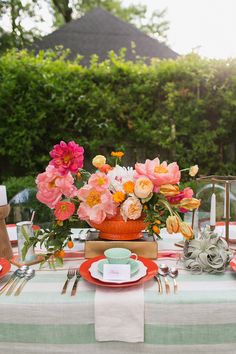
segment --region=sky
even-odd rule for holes
[[[139,3],[146,4],[150,10],[161,9],[167,8],[167,14],[166,19],[169,20],[168,43],[171,48],[180,54],[187,54],[194,50],[202,56],[210,58],[214,58],[223,59],[232,57],[236,57],[236,0],[125,0],[124,4],[135,4]]]
[[[213,58],[224,59],[232,57],[236,57],[236,0],[123,0],[124,7],[130,4],[143,4],[147,5],[149,11],[160,10],[167,8],[167,13],[166,18],[169,22],[169,30],[167,34],[168,40],[168,45],[177,52],[182,55],[194,51],[204,57]],[[50,23],[51,25],[51,18],[44,7],[41,13],[46,21],[40,25],[43,35],[51,32]],[[31,27],[29,21],[25,20],[26,27]],[[6,27],[8,25],[6,20]]]

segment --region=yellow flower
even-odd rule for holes
[[[180,231],[183,236],[188,240],[192,238],[193,236],[193,231],[191,227],[186,223],[185,222],[181,222],[179,231]]]
[[[179,187],[176,185],[168,184],[164,184],[166,185],[161,185],[160,189],[160,193],[166,196],[170,197],[175,196],[179,194]]]
[[[124,190],[127,194],[135,192],[134,191],[134,182],[132,181],[128,181],[124,183],[123,186]]]
[[[155,223],[159,225],[161,224],[161,221],[159,220],[155,220]]]
[[[106,162],[106,158],[102,155],[97,155],[93,158],[92,162],[93,166],[97,168],[101,168]]]
[[[191,166],[189,170],[189,174],[192,178],[193,177],[197,174],[199,169],[198,165],[193,165],[195,166]]]
[[[180,223],[178,218],[176,217],[178,216],[173,215],[171,216],[169,216],[166,221],[166,227],[169,234],[176,233],[179,231]]]
[[[117,203],[122,203],[125,199],[125,194],[123,192],[119,191],[118,191],[114,193],[113,196],[113,200]]]
[[[120,151],[116,151],[118,152],[113,152],[112,151],[111,156],[116,157],[121,159],[124,155],[124,152]]]
[[[200,200],[199,200],[195,198],[183,198],[180,202],[179,206],[185,208],[183,209],[192,210],[198,208],[200,205]]]

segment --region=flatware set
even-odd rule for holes
[[[163,294],[163,289],[161,279],[162,276],[164,279],[165,287],[165,291],[167,295],[170,294],[171,290],[170,284],[168,278],[169,277],[173,279],[174,290],[174,294],[177,294],[178,288],[177,282],[176,279],[178,275],[178,269],[174,267],[169,268],[166,264],[160,264],[158,273],[154,276],[158,284],[158,292],[159,294]]]
[[[18,296],[21,292],[27,281],[33,278],[35,274],[35,270],[31,269],[30,270],[28,266],[22,266],[15,271],[8,280],[1,288],[0,291],[0,295],[1,295],[6,291],[5,296],[10,296],[14,291],[17,285],[20,284],[13,295]]]
[[[67,278],[62,289],[61,293],[62,295],[66,293],[68,285],[71,279],[73,279],[75,275],[76,276],[71,292],[71,296],[74,296],[76,294],[78,282],[81,277],[79,270],[79,268],[75,270],[76,269],[70,268],[67,273]]]

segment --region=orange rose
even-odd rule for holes
[[[177,185],[167,184],[165,185],[161,185],[160,188],[160,193],[164,195],[165,196],[166,196],[170,197],[175,196],[179,194],[179,187]]]
[[[175,233],[179,232],[180,223],[178,218],[176,217],[178,216],[173,215],[171,216],[169,216],[166,221],[166,227],[169,234]]]
[[[198,208],[200,205],[200,200],[199,200],[195,198],[183,198],[180,202],[179,206],[183,208],[188,210],[192,210]]]
[[[193,231],[191,227],[186,223],[185,222],[181,222],[179,231],[180,231],[183,236],[188,240],[192,238],[193,236]]]

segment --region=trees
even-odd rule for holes
[[[161,40],[165,40],[168,27],[168,23],[164,18],[166,14],[166,10],[153,12],[149,17],[147,14],[147,6],[143,5],[131,5],[127,7],[123,6],[122,0],[39,0],[0,0],[0,16],[3,20],[0,23],[0,53],[9,48],[15,48],[20,49],[26,46],[36,38],[40,36],[39,24],[46,20],[42,18],[42,10],[40,16],[40,8],[49,12],[53,18],[54,28],[58,28],[64,24],[69,22],[74,18],[79,18],[89,11],[96,7],[102,7],[117,16],[124,20],[132,23],[147,33],[155,36]],[[34,23],[31,27],[27,26],[28,22]],[[6,28],[5,22],[7,22],[10,28]]]
[[[37,0],[25,0],[24,2],[19,0],[2,0],[0,3],[0,17],[3,21],[0,25],[0,52],[2,52],[9,48],[16,48],[20,49],[27,45],[33,40],[39,36],[39,32],[37,28],[37,22],[42,21],[42,20],[37,14],[38,7]],[[33,20],[35,25],[31,28],[27,29],[23,23],[26,17]],[[9,26],[9,29],[5,27]]]

